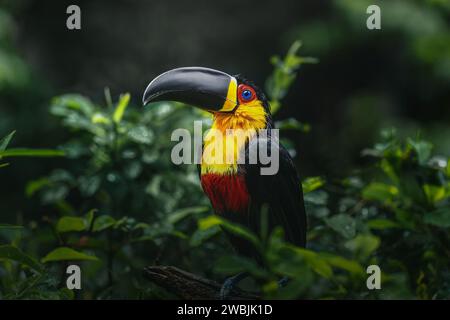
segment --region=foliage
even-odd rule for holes
[[[274,66],[274,70],[271,76],[267,79],[266,86],[266,91],[270,98],[271,111],[274,115],[278,111],[281,106],[281,101],[286,95],[290,86],[296,78],[297,72],[301,65],[304,64],[316,63],[319,61],[315,58],[298,56],[298,52],[302,45],[301,41],[297,40],[292,44],[284,58],[282,58],[276,55],[271,58],[271,62]]]
[[[207,211],[206,200],[201,195],[195,167],[177,167],[170,162],[171,141],[170,136],[173,127],[188,127],[199,115],[179,105],[161,104],[148,109],[128,108],[130,96],[126,94],[120,97],[116,105],[109,104],[104,108],[79,95],[65,95],[54,99],[51,106],[51,113],[60,118],[63,125],[71,131],[74,138],[60,147],[71,161],[70,170],[56,169],[47,176],[29,182],[25,189],[28,197],[38,197],[47,212],[42,221],[31,221],[34,230],[28,230],[26,235],[18,235],[13,241],[28,241],[35,237],[39,239],[39,247],[33,247],[36,255],[41,256],[41,270],[47,270],[45,266],[59,263],[60,273],[64,272],[68,261],[86,262],[91,281],[87,285],[86,296],[92,295],[103,298],[120,296],[119,290],[112,294],[113,287],[128,286],[124,291],[131,295],[145,294],[145,290],[139,290],[142,282],[139,278],[143,266],[155,260],[166,250],[172,251],[169,261],[185,251],[182,240],[186,238],[182,225],[176,229],[174,225],[189,216]],[[5,297],[16,297],[18,288],[6,286]],[[108,90],[105,99],[111,101]],[[13,277],[11,282],[20,280]],[[8,256],[8,260],[16,260]]]
[[[21,298],[25,297],[34,298],[48,298],[46,299],[65,297],[69,298],[73,297],[71,292],[64,289],[57,289],[45,273],[42,265],[38,263],[35,259],[25,253],[15,245],[15,241],[11,241],[11,244],[4,245],[0,245],[0,261],[4,261],[4,266],[6,274],[2,280],[2,284],[10,289],[5,294],[5,298]],[[64,152],[58,150],[36,149],[7,149],[15,133],[15,130],[0,140],[0,159],[8,157],[42,157],[63,156]],[[0,224],[0,235],[4,234],[6,238],[10,236],[14,237],[14,233],[22,231],[23,227],[9,224]],[[12,276],[13,268],[12,260],[19,265],[23,266],[22,271],[16,278]],[[8,166],[10,163],[1,163],[0,168]]]

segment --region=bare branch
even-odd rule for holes
[[[199,276],[185,271],[172,266],[149,266],[144,269],[144,276],[151,281],[182,299],[193,300],[207,300],[218,299],[221,287],[221,284],[215,281],[208,279]],[[228,297],[231,300],[255,300],[260,298],[258,295],[235,288]]]

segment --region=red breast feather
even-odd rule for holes
[[[249,200],[249,196],[246,185],[244,176],[237,174],[227,174],[223,175],[217,174],[210,173],[201,175],[201,183],[204,191],[210,200],[214,209],[215,209],[218,214],[226,211],[235,212],[247,212]]]

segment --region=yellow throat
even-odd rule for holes
[[[202,158],[201,171],[201,175],[210,173],[223,175],[237,173],[238,167],[238,156],[243,147],[245,147],[245,143],[256,134],[258,130],[266,128],[266,111],[260,100],[255,100],[245,104],[241,104],[232,112],[218,112],[213,115],[214,118],[212,126],[205,137]]]

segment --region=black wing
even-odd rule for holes
[[[261,210],[263,205],[267,205],[269,218],[269,225],[271,229],[277,226],[281,226],[284,231],[286,240],[298,246],[304,247],[306,243],[306,234],[307,224],[301,182],[291,157],[286,149],[281,144],[273,143],[274,151],[279,153],[279,168],[275,175],[262,175],[260,169],[266,166],[259,164],[249,164],[248,155],[252,152],[256,152],[258,142],[267,144],[270,151],[271,139],[254,138],[248,145],[246,149],[246,164],[241,167],[246,177],[246,182],[251,201],[249,210],[248,223],[255,232],[259,232],[261,220]]]

